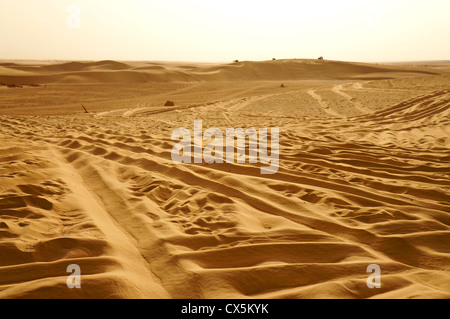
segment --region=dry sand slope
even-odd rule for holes
[[[294,298],[410,298],[417,297],[450,298],[450,78],[447,72],[416,68],[299,60],[223,65],[187,65],[164,63],[122,63],[116,62],[49,64],[1,64],[0,82],[18,84],[47,83],[47,88],[0,88],[0,154],[0,298]],[[195,119],[203,119],[203,128],[280,128],[280,169],[276,175],[260,175],[259,164],[174,164],[170,153],[175,142],[170,140],[172,129],[182,126],[192,130]],[[66,267],[78,263],[82,273],[82,289],[68,289]],[[381,265],[381,289],[368,289],[366,267],[371,264]],[[162,100],[176,100],[176,107],[162,107]],[[80,103],[85,103],[92,113],[80,115]],[[105,79],[119,84],[103,84]]]

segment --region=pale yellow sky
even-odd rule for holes
[[[0,0],[0,59],[83,60],[95,60],[106,59],[129,60],[200,61],[265,60],[273,58],[315,58],[321,55],[329,59],[355,61],[450,60],[450,0],[444,0],[352,0],[324,0],[320,1],[286,0],[229,0],[225,1],[207,0]],[[77,10],[68,11],[70,4],[76,4],[80,10],[80,27],[77,28]]]

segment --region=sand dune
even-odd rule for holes
[[[37,88],[2,88],[0,92],[0,298],[432,298],[450,298],[450,75],[440,70],[416,66],[376,65],[331,61],[281,60],[262,62],[245,62],[222,65],[102,61],[49,64],[0,64],[0,82],[48,84]],[[191,130],[196,119],[203,119],[203,128],[280,127],[280,168],[276,175],[260,175],[260,164],[175,164],[171,159],[173,129],[183,126]],[[79,264],[82,272],[82,289],[69,289],[66,285],[69,264]],[[381,289],[369,289],[366,284],[369,264],[378,264],[383,272]],[[175,100],[175,107],[163,107],[166,100]],[[83,114],[80,103],[87,106],[91,113]]]
[[[355,78],[368,79],[383,77],[388,77],[392,74],[406,74],[410,73],[427,74],[434,74],[433,70],[426,70],[412,67],[376,65],[335,61],[295,60],[276,60],[278,61],[255,62],[247,61],[228,64],[206,65],[199,64],[190,66],[164,63],[153,63],[149,65],[134,62],[126,63],[111,61],[89,62],[71,62],[55,64],[38,64],[18,65],[14,63],[1,63],[0,65],[3,69],[0,75],[0,81],[7,83],[42,83],[46,84],[57,83],[98,83],[143,82],[194,81],[233,81],[242,80],[247,81],[274,80],[333,79],[351,79]],[[16,74],[18,70],[26,73]]]

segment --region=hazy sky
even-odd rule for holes
[[[0,0],[0,59],[87,60],[111,59],[124,60],[203,61],[264,60],[273,58],[316,58],[320,56],[330,59],[360,61],[385,61],[450,59],[450,0],[378,0],[374,1],[326,0],[319,1],[283,0],[80,0]],[[76,6],[69,10],[72,3],[80,8],[80,28],[76,28],[78,20]]]

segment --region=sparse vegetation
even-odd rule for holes
[[[23,88],[25,86],[38,87],[41,85],[37,84],[19,84],[11,83],[7,84],[7,83],[0,82],[0,87],[3,86],[10,88]]]

